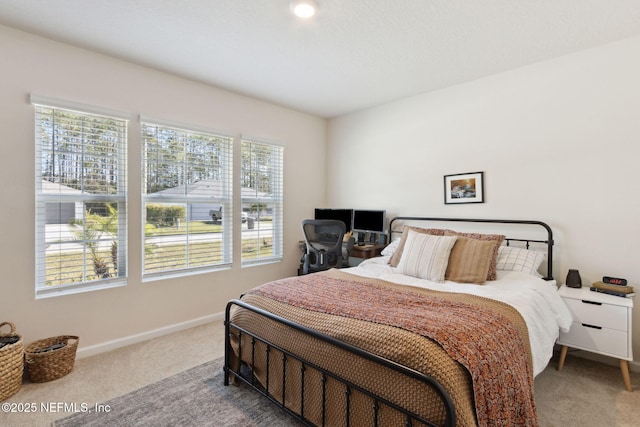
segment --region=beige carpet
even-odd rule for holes
[[[222,357],[224,353],[224,327],[222,321],[183,331],[91,357],[77,360],[73,371],[65,377],[46,383],[36,384],[25,382],[19,392],[5,401],[25,403],[36,402],[86,403],[92,405],[98,402],[103,402],[136,390],[144,386],[209,361]],[[0,411],[0,426],[23,427],[31,427],[50,426],[52,421],[72,414],[65,412],[7,413]]]
[[[604,426],[635,427],[640,426],[640,374],[631,372],[631,381],[634,392],[629,392],[625,390],[621,373],[619,367],[571,356],[571,351],[562,371],[556,371],[557,362],[553,359],[549,366],[535,378],[535,398],[541,426],[556,426],[577,427]]]
[[[24,383],[19,392],[3,403],[28,403],[55,402],[94,405],[126,394],[150,384],[223,356],[223,326],[221,322],[202,326],[92,357],[78,360],[72,373],[58,380],[41,384]],[[557,372],[554,361],[535,379],[536,401],[541,426],[613,426],[628,427],[640,425],[640,375],[632,372],[631,379],[635,391],[630,393],[624,390],[619,368],[575,357],[570,352],[562,372]],[[16,427],[25,426],[50,426],[53,421],[72,415],[63,409],[59,412],[9,413],[0,410],[0,425]]]

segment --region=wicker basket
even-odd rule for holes
[[[0,348],[0,401],[4,400],[16,393],[21,387],[24,368],[24,347],[21,335],[15,333],[15,325],[10,322],[1,322],[0,329],[7,324],[10,328],[10,332],[7,334],[0,333],[0,339],[13,341],[17,338],[16,342],[6,344]]]
[[[30,381],[36,383],[51,381],[66,375],[73,370],[79,339],[77,336],[64,335],[40,340],[30,344],[25,349],[25,361]]]

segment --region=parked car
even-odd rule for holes
[[[213,221],[221,221],[222,219],[222,207],[219,208],[221,209],[215,210],[211,210],[210,209],[209,214]],[[248,214],[245,212],[241,212],[241,221],[242,223],[246,223],[248,219]]]

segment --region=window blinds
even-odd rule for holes
[[[46,105],[32,98],[35,108],[36,186],[36,296],[45,296],[61,292],[124,284],[127,272],[127,216],[126,193],[127,184],[126,165],[127,121],[123,119]]]
[[[248,216],[247,226],[242,228],[242,266],[271,261],[278,261],[282,259],[283,241],[283,146],[244,139],[241,142],[241,196],[243,212],[247,212]]]
[[[143,169],[144,263],[143,272],[145,277],[223,267],[232,264],[232,223],[235,218],[232,209],[232,141],[231,137],[142,121]]]

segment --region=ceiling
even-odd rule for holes
[[[409,96],[427,92],[618,40],[640,35],[640,0],[318,0],[319,12],[308,22],[295,17],[289,11],[289,0],[0,0],[0,23],[5,25],[92,50],[323,117],[330,118]]]

